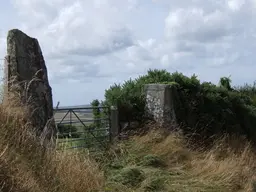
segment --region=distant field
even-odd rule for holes
[[[80,119],[81,118],[88,118],[93,119],[93,114],[91,113],[82,113],[76,112],[76,115],[78,115]],[[61,112],[56,112],[54,117],[57,119],[61,119],[65,116],[67,112],[63,112],[59,111]],[[71,117],[74,118],[76,118],[76,116],[72,113],[71,112]],[[68,118],[70,118],[70,112],[66,117],[65,119]]]
[[[91,113],[80,113],[76,112],[76,115],[80,118],[78,119],[72,112],[70,115],[70,113],[63,119],[62,123],[65,122],[69,122],[70,120],[74,123],[71,124],[82,124],[80,123],[79,123],[79,119],[85,123],[85,124],[89,124],[92,122],[85,122],[88,121],[93,120],[93,114]],[[66,112],[58,112],[54,114],[55,121],[56,123],[60,122],[62,119],[66,114]]]
[[[85,125],[89,125],[93,123],[93,114],[91,113],[84,113],[76,112],[76,114],[79,118],[79,119],[72,113],[67,115],[66,114],[66,112],[56,112],[54,116],[56,124],[57,123],[66,124],[70,124],[70,120],[72,123],[72,125],[76,126],[78,132],[82,132],[84,131],[84,127],[82,123],[79,121],[82,121]],[[107,120],[103,120],[102,122],[101,120],[102,126],[101,128],[105,128],[108,127],[109,123],[109,121]],[[65,117],[63,120],[61,119],[64,117]],[[66,115],[66,118],[65,116]]]

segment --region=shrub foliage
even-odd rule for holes
[[[189,77],[177,72],[171,74],[165,70],[150,69],[147,74],[134,79],[130,79],[122,84],[115,84],[105,91],[105,100],[102,104],[108,106],[114,105],[117,106],[119,111],[120,121],[130,122],[135,120],[138,121],[143,120],[145,104],[145,96],[143,90],[145,84],[154,83],[166,83],[176,87],[178,94],[177,98],[175,98],[177,120],[185,133],[198,133],[198,135],[208,138],[219,133],[234,133],[246,135],[251,140],[256,141],[256,131],[254,131],[254,127],[256,127],[256,82],[252,85],[247,85],[240,87],[232,87],[230,77],[221,77],[218,86],[209,82],[200,82],[196,75]]]

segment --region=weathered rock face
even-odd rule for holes
[[[175,92],[176,90],[174,86],[165,84],[146,84],[144,88],[146,96],[146,116],[155,120],[160,126],[169,127],[175,127],[176,125],[176,117],[174,104],[174,100]]]
[[[37,135],[45,138],[49,138],[56,135],[56,131],[55,124],[53,118],[53,110],[52,91],[48,81],[47,70],[42,53],[40,46],[37,39],[29,37],[24,33],[17,29],[13,29],[8,32],[7,41],[7,53],[5,69],[5,76],[8,81],[7,87],[9,93],[13,91],[18,92],[21,96],[21,100],[23,104],[28,104],[31,117],[30,118],[32,125],[36,128]]]

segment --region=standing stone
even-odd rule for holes
[[[176,92],[176,90],[175,86],[166,84],[148,84],[144,87],[146,98],[146,107],[145,112],[146,110],[146,116],[156,121],[159,125],[163,127],[167,127],[171,128],[176,127],[176,117],[174,103],[175,105],[174,100]]]
[[[5,68],[5,77],[7,81],[7,89],[8,93],[14,92],[20,94],[21,103],[29,107],[29,114],[32,126],[34,127],[37,135],[41,137],[41,141],[45,141],[45,139],[50,139],[55,138],[56,134],[56,129],[53,117],[53,110],[52,91],[48,79],[47,70],[42,53],[40,46],[37,39],[29,37],[24,33],[17,29],[13,29],[8,32],[7,41],[7,54]],[[9,93],[7,97],[10,97]]]

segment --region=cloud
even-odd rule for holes
[[[121,82],[131,77],[135,77],[144,73],[150,68],[166,69],[172,72],[177,70],[188,75],[195,73],[204,80],[217,82],[220,76],[232,75],[236,84],[254,80],[254,64],[256,60],[253,52],[256,47],[255,0],[194,0],[190,1],[158,0],[149,1],[127,0],[93,0],[89,1],[79,0],[74,1],[58,0],[11,0],[12,4],[2,4],[12,13],[13,17],[6,17],[19,28],[31,36],[38,38],[43,51],[48,69],[50,81],[53,86],[55,100],[63,100],[68,105],[86,103],[96,97],[103,98],[104,90],[114,82]],[[67,89],[76,92],[75,103],[71,103]],[[5,43],[4,35],[0,32],[0,42]],[[0,53],[2,54],[5,48],[1,44]],[[0,31],[8,31],[6,27]],[[241,72],[247,75],[242,77]]]
[[[180,8],[175,11],[170,13],[165,20],[166,30],[166,34],[167,38],[174,39],[179,39],[194,41],[198,41],[202,43],[211,42],[220,40],[224,37],[230,35],[234,32],[232,27],[231,19],[224,13],[219,10],[210,13],[206,13],[202,8],[190,8],[186,9]]]
[[[133,44],[131,32],[128,27],[124,25],[118,13],[122,11],[112,3],[111,5],[106,1],[93,1],[90,3],[87,1],[75,1],[72,3],[68,4],[58,0],[56,1],[44,1],[36,0],[37,4],[28,4],[29,0],[25,1],[15,1],[17,9],[25,19],[32,15],[36,17],[31,18],[32,24],[24,27],[26,31],[31,29],[33,27],[39,28],[44,32],[38,36],[46,42],[54,42],[48,49],[50,48],[50,55],[59,54],[67,54],[78,55],[95,56],[105,54],[124,48]],[[38,29],[34,32],[34,33],[38,33]]]
[[[175,9],[169,13],[165,20],[165,32],[166,40],[172,45],[172,49],[176,52],[187,53],[187,56],[201,62],[205,65],[215,66],[215,65],[219,66],[223,65],[234,64],[238,58],[243,57],[250,52],[250,45],[245,45],[243,49],[241,49],[242,42],[248,42],[248,40],[255,42],[255,38],[253,36],[254,32],[253,15],[251,8],[251,1],[244,1],[234,0],[232,1],[227,1],[224,6],[217,3],[211,6],[211,9],[202,3],[196,7],[192,5],[189,7]]]

